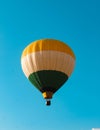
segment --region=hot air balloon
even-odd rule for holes
[[[54,93],[67,81],[71,74],[74,68],[75,62],[75,56],[71,48],[66,44],[61,41],[53,39],[42,39],[33,42],[26,47],[23,52],[21,58],[21,63],[22,69],[25,75],[29,80],[42,94],[44,98],[45,100],[46,98],[46,105],[50,105],[51,103],[50,101]]]

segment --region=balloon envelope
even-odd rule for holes
[[[39,91],[43,93],[44,98],[52,98],[52,95],[67,81],[71,74],[74,68],[75,60],[75,56],[73,52],[69,46],[62,42],[57,40],[51,39],[41,39],[43,40],[38,40],[28,45],[24,50],[22,54],[21,61],[22,68],[24,73],[26,76],[30,81]]]

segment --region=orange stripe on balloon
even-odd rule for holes
[[[22,58],[23,57],[31,53],[39,51],[48,51],[46,50],[51,51],[49,50],[61,52],[71,55],[75,60],[75,56],[73,52],[69,46],[62,42],[57,40],[49,39],[41,39],[43,40],[38,40],[34,42],[33,42],[25,48],[22,54]]]

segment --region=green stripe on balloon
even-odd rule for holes
[[[54,93],[68,80],[68,76],[64,73],[59,71],[51,70],[41,70],[43,71],[38,71],[31,74],[30,74],[28,78],[33,85],[39,90],[42,92],[49,91],[53,92]]]

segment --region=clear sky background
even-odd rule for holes
[[[0,3],[0,68],[0,130],[90,130],[96,127],[100,127],[100,1],[98,0],[33,0],[2,0]],[[50,107],[45,106],[45,101],[42,97],[41,93],[35,88],[31,84],[26,78],[23,73],[21,67],[20,60],[23,49],[31,42],[42,38],[52,38],[60,40],[67,43],[73,50],[76,56],[76,64],[75,69],[69,80],[54,96]]]

